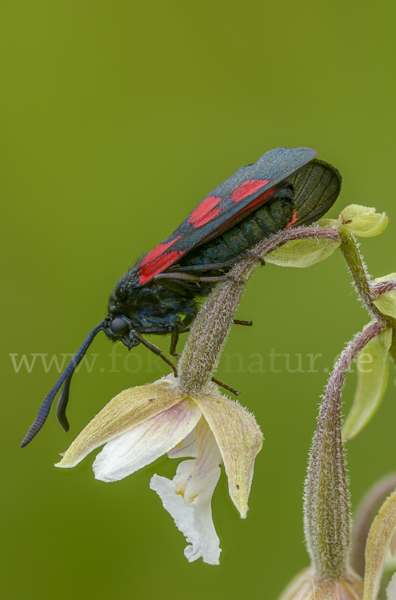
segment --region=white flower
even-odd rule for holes
[[[177,381],[172,375],[154,383],[124,391],[113,399],[91,422],[74,441],[57,466],[65,468],[76,466],[90,451],[104,444],[104,448],[97,456],[93,466],[96,479],[108,482],[120,480],[152,462],[165,453],[171,458],[194,458],[180,463],[172,481],[157,475],[153,476],[149,487],[158,493],[166,509],[173,517],[178,528],[182,531],[190,545],[184,550],[189,562],[201,557],[209,564],[218,564],[220,552],[219,541],[212,520],[211,499],[220,474],[220,466],[223,462],[228,477],[230,495],[242,518],[246,517],[248,507],[247,502],[253,474],[254,460],[262,445],[262,434],[253,416],[238,404],[220,395],[213,385],[194,395],[181,393]]]
[[[387,600],[396,600],[396,573],[394,573],[387,587],[386,593],[387,595]]]

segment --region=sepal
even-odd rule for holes
[[[252,482],[255,459],[263,444],[263,435],[254,417],[243,407],[237,403],[219,394],[208,396],[193,396],[214,435],[221,454],[228,479],[229,493],[231,498],[241,517],[246,518],[248,507],[248,499]]]
[[[90,452],[124,433],[180,403],[184,398],[174,392],[174,376],[170,375],[154,383],[125,390],[112,399],[94,418],[83,430],[63,455],[62,460],[54,466],[64,468],[70,468],[75,466],[85,458]]]

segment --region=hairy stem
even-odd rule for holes
[[[358,249],[358,245],[353,235],[348,230],[345,226],[340,225],[339,230],[341,237],[341,245],[340,247],[345,259],[351,275],[354,281],[357,292],[371,316],[375,316],[376,310],[372,302],[370,288],[369,277],[365,265]]]
[[[341,396],[346,373],[357,354],[364,348],[366,344],[383,330],[384,326],[374,321],[355,337],[343,352],[330,377],[320,411],[317,428],[313,441],[305,488],[304,517],[305,536],[316,578],[327,580],[335,580],[348,574],[351,531],[348,480],[346,476],[343,445],[341,433]]]

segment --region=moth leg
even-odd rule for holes
[[[228,261],[217,263],[208,264],[202,265],[195,265],[180,267],[177,264],[172,272],[172,268],[170,268],[168,272],[179,273],[177,272],[192,271],[205,271],[220,270],[224,268],[232,266],[238,262],[239,258],[235,258]]]
[[[251,321],[239,320],[233,319],[233,324],[241,325],[246,326],[252,326],[253,324],[253,322]]]
[[[236,283],[246,283],[246,281],[242,279],[238,279],[232,276],[227,275],[215,277],[204,277],[182,273],[175,272],[173,273],[161,273],[153,277],[153,280],[160,282],[161,279],[171,279],[176,280],[189,281],[197,283],[204,282],[208,282],[215,283],[225,281],[232,281]]]
[[[258,260],[260,262],[261,266],[265,266],[265,261],[259,254],[249,251],[240,256],[240,259],[247,258],[254,258]]]
[[[171,267],[168,272],[178,273],[188,271],[188,272],[193,271],[193,272],[206,271],[221,270],[232,266],[244,259],[250,258],[254,258],[260,261],[263,267],[265,265],[265,261],[259,254],[249,251],[241,254],[234,258],[224,262],[201,265],[195,265],[180,267],[177,264],[175,267]]]
[[[193,321],[196,315],[192,315],[190,314],[185,316],[182,322],[185,328],[182,332],[183,333],[188,331],[189,329],[189,327]]]
[[[212,376],[212,381],[214,382],[221,387],[229,391],[235,395],[237,396],[241,393],[240,392],[231,387],[224,383],[213,377]]]
[[[171,336],[170,350],[169,350],[171,355],[178,359],[180,358],[180,356],[176,351],[177,345],[179,338],[179,331],[177,330],[173,330]]]
[[[178,376],[177,369],[174,363],[168,358],[164,355],[160,348],[149,342],[132,329],[131,331],[133,336],[137,339],[152,352],[158,356],[171,367],[176,378]]]
[[[168,289],[182,296],[190,294],[190,286],[189,282],[185,281],[185,282],[179,280],[171,279],[167,279],[163,278],[165,279],[160,279],[156,281],[157,284],[166,289]]]
[[[181,355],[176,352],[176,349],[180,334],[189,332],[190,331],[190,327],[186,327],[180,331],[178,330],[173,330],[171,335],[170,354],[176,358],[178,361],[181,357]],[[186,321],[191,322],[193,318],[189,319],[186,317],[183,322],[185,325]]]
[[[144,334],[154,334],[165,335],[171,333],[171,331],[168,327],[152,326],[150,327],[144,327],[133,329],[133,334],[137,333]]]

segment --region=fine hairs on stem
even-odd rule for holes
[[[305,488],[304,517],[305,535],[308,549],[317,579],[335,580],[348,575],[351,532],[351,525],[348,482],[345,469],[344,452],[341,431],[341,397],[346,373],[358,353],[376,336],[383,330],[384,326],[377,322],[373,322],[354,338],[350,344],[345,348],[330,377],[320,410],[317,429],[313,441]]]

